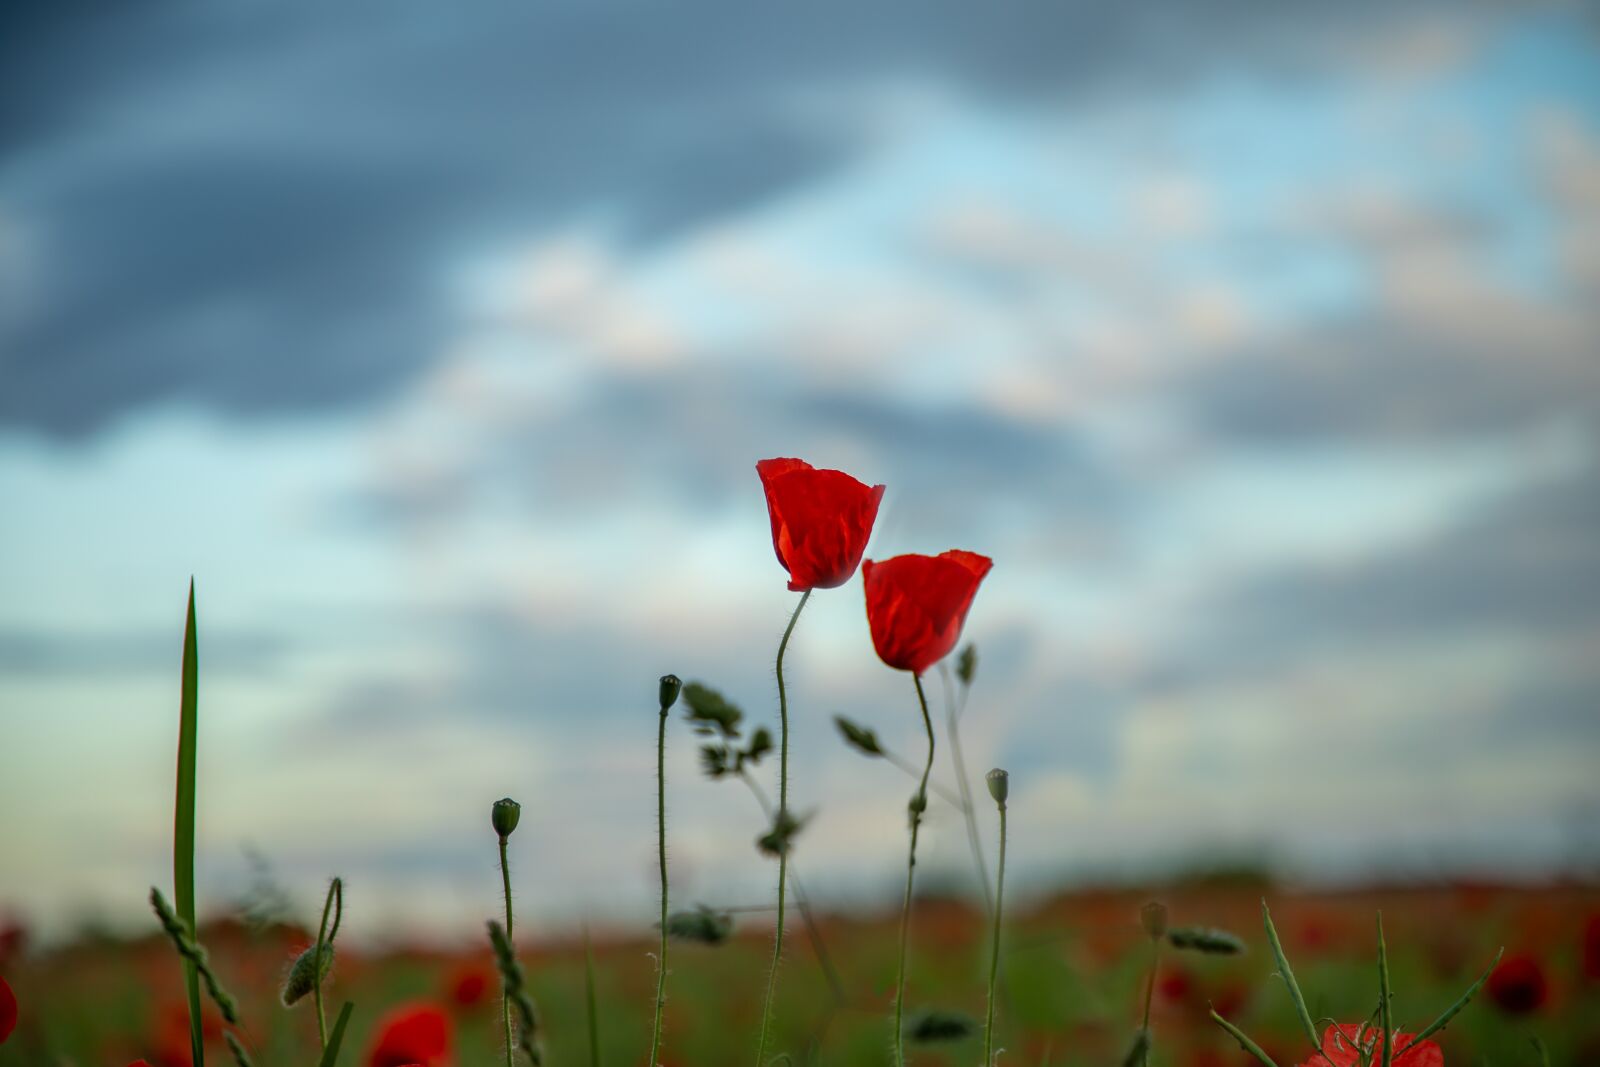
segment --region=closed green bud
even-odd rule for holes
[[[682,682],[676,675],[668,674],[661,676],[659,684],[659,706],[664,711],[671,708],[676,702],[682,687]]]
[[[986,776],[986,784],[991,795],[999,806],[1004,807],[1007,801],[1009,790],[1009,777],[1008,772],[1000,768],[993,768]]]
[[[322,945],[321,968],[316,967],[317,946],[314,942],[296,958],[285,979],[281,993],[281,1001],[288,1008],[313,991],[317,981],[326,979],[332,965],[334,956],[333,946],[328,944]]]
[[[885,754],[880,742],[873,730],[858,725],[842,716],[836,715],[833,721],[848,745],[865,755],[872,757],[880,757]]]
[[[1140,913],[1141,925],[1149,937],[1153,940],[1161,939],[1168,929],[1168,912],[1166,906],[1159,902],[1152,901],[1143,906]]]
[[[1167,940],[1174,948],[1210,954],[1227,955],[1242,954],[1245,950],[1245,943],[1233,933],[1219,929],[1190,927],[1170,929],[1167,933]]]
[[[520,817],[520,804],[509,798],[504,798],[494,803],[492,810],[492,825],[498,835],[502,838],[508,838],[518,825]]]

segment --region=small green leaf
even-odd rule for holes
[[[842,716],[836,715],[834,721],[846,743],[868,757],[882,757],[885,753],[874,731],[854,723]]]
[[[1460,998],[1452,1004],[1437,1018],[1414,1037],[1411,1044],[1415,1045],[1444,1028],[1472,999],[1481,989],[1500,962],[1504,951],[1503,946],[1488,967]]]
[[[739,727],[743,714],[739,708],[727,700],[718,692],[698,682],[690,682],[682,688],[682,699],[689,709],[685,719],[703,733],[719,732],[725,738],[733,739],[739,736]]]
[[[976,1021],[963,1013],[941,1009],[925,1009],[915,1014],[905,1025],[905,1038],[913,1044],[932,1044],[962,1040],[975,1034],[978,1028]]]
[[[345,1002],[330,1033],[327,1045],[319,1063],[319,1067],[334,1067],[337,1063],[346,1028],[353,1011],[353,1003]]]
[[[667,920],[667,932],[670,937],[712,945],[722,944],[732,934],[733,922],[729,914],[716,911],[700,904],[694,910],[673,913]]]
[[[772,856],[780,856],[786,854],[790,848],[793,840],[803,827],[808,817],[798,819],[785,812],[780,812],[770,830],[758,838],[756,843],[762,853]]]
[[[1242,939],[1227,931],[1214,928],[1190,927],[1178,927],[1167,931],[1167,941],[1176,949],[1199,952],[1204,954],[1235,955],[1245,953],[1246,947]]]
[[[1379,1016],[1381,1032],[1380,1038],[1381,1058],[1381,1067],[1392,1067],[1393,1053],[1392,997],[1386,947],[1382,924],[1381,911],[1376,920],[1378,951],[1378,962],[1380,993]]]
[[[1321,1045],[1304,997],[1296,981],[1271,918],[1267,904],[1263,898],[1262,909],[1265,932],[1279,972],[1285,982],[1303,1029],[1311,1044],[1320,1052]]]
[[[1151,1044],[1149,1031],[1142,1027],[1135,1031],[1134,1038],[1121,1062],[1123,1067],[1142,1067],[1146,1060]]]
[[[195,587],[191,577],[187,608],[181,670],[180,714],[174,833],[174,892],[176,915],[192,939],[196,934],[195,876],[197,724],[198,680]],[[192,1060],[195,1067],[204,1067],[204,1044],[201,1013],[200,975],[194,961],[185,958],[184,969],[189,1012]]]
[[[1235,1039],[1243,1050],[1267,1067],[1277,1067],[1276,1063],[1255,1043],[1237,1027],[1211,1009],[1209,1013],[1212,1020],[1224,1029],[1229,1035]]]

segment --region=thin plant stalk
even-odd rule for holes
[[[935,754],[935,737],[920,676],[913,672],[913,680],[927,736],[928,753],[918,792],[914,795],[910,808],[910,846],[908,854],[907,874],[899,936],[894,1025],[895,1062],[902,1067],[905,1062],[903,1029],[904,1023],[905,975],[910,914],[912,902],[916,848],[922,812],[926,809],[927,784]]]
[[[501,869],[505,920],[505,933],[508,944],[512,943],[513,931],[513,912],[512,897],[508,863],[508,836],[503,834],[498,837],[499,860]],[[510,991],[503,985],[502,1002],[505,1045],[505,1058],[507,1067],[512,1067],[515,1042],[513,1027]]]
[[[762,1067],[765,1061],[778,971],[781,961],[783,943],[789,842],[783,841],[779,856],[778,893],[773,954],[763,1003],[756,1059],[756,1067]],[[787,815],[789,725],[783,667],[785,652],[796,623],[811,594],[809,588],[801,595],[778,646],[775,665],[780,709],[780,782],[777,820],[781,823]]]
[[[334,877],[326,894],[324,907],[319,925],[318,938],[313,958],[312,979],[312,989],[317,1019],[320,1047],[325,1051],[328,1045],[328,1034],[322,992],[322,984],[324,952],[331,952],[342,917],[342,878]],[[329,931],[330,912],[333,919],[333,928]]]
[[[1141,1029],[1148,1036],[1150,1028],[1150,1016],[1152,1004],[1154,987],[1159,963],[1161,942],[1161,938],[1152,938],[1152,952],[1144,999]],[[1148,1062],[1148,1040],[1141,1056],[1141,1064]]]
[[[184,925],[191,938],[196,936],[195,858],[197,790],[196,771],[197,754],[198,682],[195,586],[191,577],[187,608],[181,671],[180,719],[175,810],[174,847],[174,892],[176,916]],[[192,1062],[197,1067],[204,1067],[204,1041],[202,1031],[200,973],[193,959],[183,960],[189,1014]]]
[[[600,1067],[600,1052],[594,958],[588,926],[584,926],[586,1009],[588,1029],[590,1067]]]
[[[656,1067],[661,1044],[668,956],[669,889],[666,853],[664,763],[665,736],[669,706],[664,702],[660,708],[657,751],[658,791],[657,803],[658,825],[658,856],[661,906],[659,954],[657,964],[658,971],[651,1046],[648,1067]]]
[[[997,982],[999,966],[1005,864],[1007,837],[1007,804],[1002,800],[998,802],[999,824],[999,844],[996,895],[993,912],[993,930],[988,988],[983,1067],[993,1067],[993,1037]],[[1146,1008],[1148,1014],[1148,997]]]
[[[992,893],[978,827],[959,734],[959,716],[957,703],[948,696],[950,685],[948,668],[942,660],[940,664],[941,675],[946,692],[946,730],[952,753],[970,850],[983,894],[986,914],[992,917],[995,910],[995,900]]]

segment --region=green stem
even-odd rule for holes
[[[757,1067],[762,1067],[767,1048],[777,976],[782,954],[787,878],[787,862],[788,846],[786,841],[779,855],[778,898],[774,946],[763,1005],[756,1061]],[[783,665],[785,652],[796,623],[811,594],[811,590],[805,590],[797,604],[780,641],[776,657],[776,673],[780,707],[781,738],[780,743],[780,781],[777,819],[781,822],[787,813],[789,727]]]
[[[1141,1027],[1147,1038],[1141,1058],[1141,1065],[1148,1062],[1150,1015],[1153,997],[1153,991],[1159,964],[1160,948],[1161,942],[1159,938],[1152,938],[1152,955],[1149,973],[1147,978]]]
[[[907,874],[899,936],[899,945],[896,986],[894,1029],[894,1046],[896,1063],[902,1067],[905,1063],[903,1029],[905,985],[905,969],[917,842],[921,816],[926,807],[927,784],[935,754],[935,737],[925,695],[919,675],[912,675],[928,740],[928,753],[918,792],[913,799],[910,811],[910,847],[908,855]]]
[[[999,965],[1005,863],[1007,836],[1007,809],[1005,803],[998,803],[1000,830],[997,887],[997,895],[993,912],[993,933],[990,971],[988,985],[987,1017],[985,1027],[985,1047],[983,1067],[993,1067],[993,1033],[997,982]]]
[[[513,935],[513,915],[512,898],[507,855],[508,838],[502,834],[499,838],[499,854],[502,877],[506,939],[509,945]],[[512,1019],[512,1010],[509,987],[503,989],[502,1001],[505,1042],[505,1057],[507,1067],[512,1067],[515,1044]]]
[[[197,937],[195,890],[197,723],[198,663],[194,581],[191,577],[187,608],[181,671],[180,720],[177,771],[174,842],[174,893],[176,912],[191,938]],[[199,970],[192,960],[184,959],[184,969],[189,1015],[192,1063],[197,1067],[204,1067],[204,1043],[202,1031]]]
[[[312,975],[313,993],[321,1048],[326,1051],[328,1040],[322,992],[322,981],[324,952],[331,951],[331,945],[336,936],[342,915],[342,879],[337,877],[332,880],[326,895],[324,908],[319,925],[318,938],[313,961]],[[333,915],[333,926],[331,932],[327,929],[331,911]]]
[[[995,910],[995,904],[982,851],[981,842],[961,745],[956,704],[946,697],[946,727],[955,767],[970,849],[983,893],[986,915],[992,916]],[[948,671],[941,660],[946,692],[948,693]]]
[[[656,1067],[661,1044],[668,956],[668,921],[669,895],[666,853],[665,818],[664,758],[665,736],[669,708],[663,705],[660,710],[658,733],[658,805],[658,852],[661,906],[659,957],[652,1040],[648,1067]]]
[[[584,926],[584,938],[586,977],[586,999],[590,1060],[590,1067],[600,1067],[600,1054],[594,960],[588,926]]]

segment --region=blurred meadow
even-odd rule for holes
[[[328,877],[345,880],[336,999],[357,1002],[345,1062],[368,1063],[375,1021],[402,1001],[442,1005],[461,1065],[496,1062],[500,981],[482,931],[502,905],[491,802],[517,797],[522,823],[509,844],[522,961],[545,1018],[550,1064],[585,1059],[583,930],[592,931],[605,1063],[645,1063],[655,976],[657,677],[707,682],[776,731],[773,652],[793,608],[754,463],[790,455],[887,487],[866,556],[972,549],[995,560],[964,626],[979,660],[961,730],[970,788],[994,765],[1011,774],[1001,1064],[1119,1063],[1139,1018],[1149,955],[1139,905],[1162,899],[1178,924],[1227,928],[1247,943],[1243,956],[1162,955],[1152,1015],[1156,1067],[1241,1063],[1206,1005],[1244,1024],[1284,1067],[1310,1056],[1261,935],[1260,898],[1268,897],[1316,1016],[1364,1019],[1374,1003],[1372,914],[1383,910],[1399,1011],[1413,1028],[1439,1014],[1501,949],[1539,983],[1483,993],[1439,1038],[1450,1066],[1538,1064],[1600,1064],[1600,16],[1594,3],[1060,4],[747,5],[102,2],[0,4],[0,973],[22,1005],[0,1067],[190,1063],[182,970],[146,899],[171,881],[184,591],[196,580],[200,655],[196,859],[199,936],[242,1001],[259,1063],[310,1061],[315,1021],[271,1004],[289,961],[314,935]],[[792,906],[775,1036],[796,1063],[885,1063],[911,777],[842,743],[833,718],[844,714],[911,761],[925,744],[911,684],[878,661],[856,579],[814,595],[787,651],[791,808],[809,818],[793,849],[841,994]],[[673,712],[665,752],[672,908],[735,909],[728,943],[674,947],[663,1065],[719,1067],[755,1052],[777,865],[754,846],[769,822],[743,785],[705,775],[697,738]],[[919,842],[908,1003],[983,1016],[987,920],[962,815],[935,794]],[[977,1063],[972,1036],[914,1049],[915,1063]],[[937,722],[956,696],[939,670],[926,676]],[[941,746],[932,785],[954,791],[957,771]],[[994,809],[982,801],[981,850],[994,863]]]

